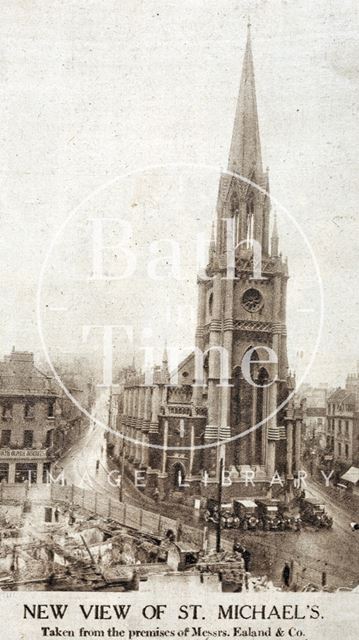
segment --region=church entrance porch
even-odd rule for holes
[[[175,462],[171,467],[169,476],[170,478],[170,486],[172,491],[181,491],[185,490],[185,480],[186,474],[185,469],[183,464],[179,462]]]

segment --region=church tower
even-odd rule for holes
[[[216,233],[211,240],[206,276],[198,280],[199,295],[196,346],[208,355],[204,358],[204,371],[197,375],[193,401],[199,406],[206,406],[208,412],[204,438],[206,444],[222,442],[224,446],[205,448],[204,466],[212,476],[218,467],[218,458],[225,456],[226,468],[253,465],[271,478],[275,471],[284,472],[288,469],[288,455],[286,449],[286,408],[276,412],[288,395],[288,370],[286,336],[286,292],[288,276],[287,264],[279,252],[279,241],[275,217],[271,224],[271,209],[268,171],[263,171],[250,30],[249,26],[227,169],[220,177],[217,204]],[[199,385],[201,374],[207,384],[204,388]]]
[[[128,469],[134,474],[139,469],[146,474],[146,490],[150,496],[156,488],[161,496],[175,496],[184,491],[207,498],[216,496],[220,460],[224,460],[226,470],[230,471],[231,483],[223,488],[227,498],[249,495],[266,495],[277,471],[281,486],[289,500],[293,494],[294,476],[300,469],[302,411],[289,396],[295,386],[294,378],[288,374],[286,335],[286,292],[288,277],[287,263],[280,254],[276,217],[271,215],[268,171],[263,170],[250,33],[249,27],[227,169],[220,177],[217,201],[217,216],[212,229],[206,273],[198,279],[198,300],[195,350],[179,364],[174,381],[170,377],[166,348],[161,367],[155,367],[153,382],[150,386],[144,383],[144,376],[133,376],[124,386],[123,412],[119,422],[120,433],[129,439],[123,451]],[[250,465],[255,474],[255,488],[243,483],[243,471]]]

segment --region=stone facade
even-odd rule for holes
[[[359,412],[357,394],[350,386],[345,389],[339,388],[328,397],[327,410],[327,450],[332,456],[334,463],[339,464],[343,469],[352,465],[359,466]]]
[[[56,391],[51,379],[36,369],[33,354],[28,352],[18,352],[14,350],[9,356],[5,356],[4,361],[0,363],[0,410],[1,414],[0,455],[0,479],[10,483],[28,481],[40,483],[46,480],[46,470],[50,471],[53,457],[55,435],[59,422],[59,395]]]
[[[24,482],[28,480],[32,483],[42,483],[48,481],[53,462],[81,437],[87,422],[82,413],[56,385],[50,376],[42,372],[35,366],[33,353],[27,352],[19,352],[14,350],[0,364],[0,480],[10,483]],[[86,385],[85,392],[78,388],[68,387],[81,404],[89,407],[93,401],[93,392]]]
[[[152,491],[155,486],[161,493],[176,492],[186,486],[190,494],[209,495],[215,491],[218,480],[219,459],[222,458],[231,481],[229,492],[235,495],[267,492],[275,472],[279,474],[287,488],[291,485],[294,470],[300,470],[302,410],[291,401],[285,402],[295,382],[288,373],[286,337],[286,294],[288,275],[287,263],[280,254],[277,226],[274,219],[270,238],[270,205],[268,171],[263,171],[262,164],[251,44],[249,32],[227,169],[220,179],[217,204],[217,218],[210,245],[207,271],[198,278],[198,311],[194,353],[179,365],[176,384],[171,386],[166,353],[161,367],[155,369],[153,384],[147,386],[143,377],[133,374],[124,386],[122,410],[119,414],[118,427],[126,442],[122,452],[132,473],[137,469],[146,470],[146,486]],[[243,484],[243,472],[249,468],[256,473],[256,488]],[[247,359],[250,374],[245,374],[243,364]]]

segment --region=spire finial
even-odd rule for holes
[[[263,170],[262,165],[259,131],[256,97],[254,69],[251,42],[250,21],[248,18],[247,31],[247,40],[242,68],[241,80],[233,129],[229,156],[228,167],[229,171],[236,173],[246,178],[250,178],[256,182],[261,183]]]
[[[167,338],[166,338],[164,343],[164,347],[162,361],[164,363],[168,363],[167,345]]]
[[[167,384],[169,381],[169,371],[168,364],[167,343],[167,338],[165,341],[163,356],[162,361],[161,375],[162,381],[163,384]]]

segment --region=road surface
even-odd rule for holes
[[[301,586],[308,583],[321,584],[323,571],[325,572],[328,586],[337,588],[356,586],[359,582],[359,532],[352,532],[350,526],[351,516],[346,510],[335,503],[315,484],[309,482],[306,490],[308,495],[321,499],[326,503],[328,512],[333,518],[333,528],[329,530],[318,530],[308,526],[300,532],[271,532],[249,533],[226,531],[223,535],[231,546],[234,537],[238,539],[253,553],[253,572],[260,574],[268,574],[278,585],[281,580],[281,573],[285,562],[294,562],[294,581]],[[115,498],[119,498],[119,488],[113,485],[117,473],[111,475],[107,462],[105,430],[92,423],[81,441],[75,444],[60,462],[68,484],[74,484],[79,487],[106,494]],[[179,509],[173,505],[173,513],[169,512],[169,505],[156,505],[151,499],[143,497],[127,480],[124,486],[124,501],[153,511],[160,510],[170,517],[179,518]],[[108,410],[107,397],[103,394],[98,398],[95,409],[97,415],[106,423]],[[195,518],[182,507],[183,519],[195,526],[204,526]],[[212,534],[211,545],[215,541]]]

